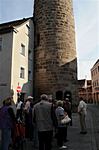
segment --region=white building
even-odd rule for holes
[[[13,91],[14,93],[13,97],[15,102],[17,101],[17,86],[19,85],[21,88],[21,96],[22,98],[26,98],[29,95],[33,96],[33,59],[34,37],[33,32],[34,34],[33,18],[24,18],[24,19],[6,23],[0,24],[0,101],[9,96],[11,96],[11,92]]]

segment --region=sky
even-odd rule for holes
[[[99,0],[73,0],[74,17],[75,21],[75,26],[76,36],[75,34],[76,40],[77,57],[78,71],[78,79],[82,79],[86,78],[87,79],[91,79],[91,75],[90,70],[93,66],[99,57],[99,41],[98,43],[99,35]],[[33,15],[33,1],[35,0],[0,0],[0,23],[2,23],[20,19],[30,17]]]

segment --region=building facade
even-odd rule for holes
[[[22,99],[23,99],[29,95],[33,96],[33,50],[34,46],[33,41],[34,39],[33,34],[34,30],[33,25],[33,18],[26,18],[28,19],[24,19],[10,22],[6,23],[0,24],[0,101],[9,96],[11,96],[11,94],[15,94],[13,96],[15,103],[17,100],[18,92],[18,88],[19,86],[21,90],[20,95]]]
[[[93,99],[94,103],[99,103],[99,59],[98,59],[91,69],[91,73],[92,85],[92,91]]]
[[[39,0],[35,0],[34,7],[34,33],[35,37],[34,42],[34,63],[35,61],[34,68],[34,89],[35,97],[38,97],[40,94],[45,93],[49,95],[52,95],[52,97],[58,99],[62,99],[67,96],[73,99],[73,101],[77,99],[77,58],[76,54],[75,37],[75,33],[74,20],[73,11],[72,0]]]
[[[81,79],[83,80],[78,80],[78,96],[80,100],[81,96],[86,102],[87,103],[93,103],[92,92],[92,81],[91,80]]]

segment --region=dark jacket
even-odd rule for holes
[[[15,123],[15,115],[13,109],[9,106],[2,106],[2,108],[0,108],[0,126],[1,130],[3,127],[3,129],[6,128],[10,128],[10,130],[13,126],[14,121]]]

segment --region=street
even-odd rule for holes
[[[99,141],[98,143],[99,139],[99,106],[97,105],[92,104],[88,104],[88,111],[86,120],[87,128],[88,133],[86,135],[82,135],[80,134],[80,130],[79,117],[77,113],[73,113],[72,117],[73,119],[73,124],[72,126],[68,126],[68,137],[69,141],[66,144],[68,148],[68,150],[99,150]],[[28,145],[27,143],[24,150],[30,150],[35,149],[33,150],[38,150],[38,148],[34,149],[32,142],[31,145],[28,141]],[[58,150],[57,144],[56,143],[56,139],[53,139],[52,150]]]
[[[99,150],[99,104],[95,105],[97,104],[93,105],[89,105],[88,107],[89,107],[90,114],[91,113],[93,121],[93,127],[95,138],[97,150]]]
[[[88,111],[86,120],[87,128],[87,132],[89,132],[85,135],[81,135],[80,132],[80,130],[79,117],[77,113],[74,113],[72,114],[73,124],[72,126],[68,126],[68,137],[69,141],[66,144],[68,148],[68,150],[99,150],[99,105],[92,104],[88,104]],[[34,143],[26,140],[25,139],[24,145],[24,149],[22,150],[38,150],[38,144],[37,146],[36,144],[37,148],[34,148],[33,144]],[[55,138],[53,139],[52,150],[58,150],[57,143],[56,144],[56,140]]]

